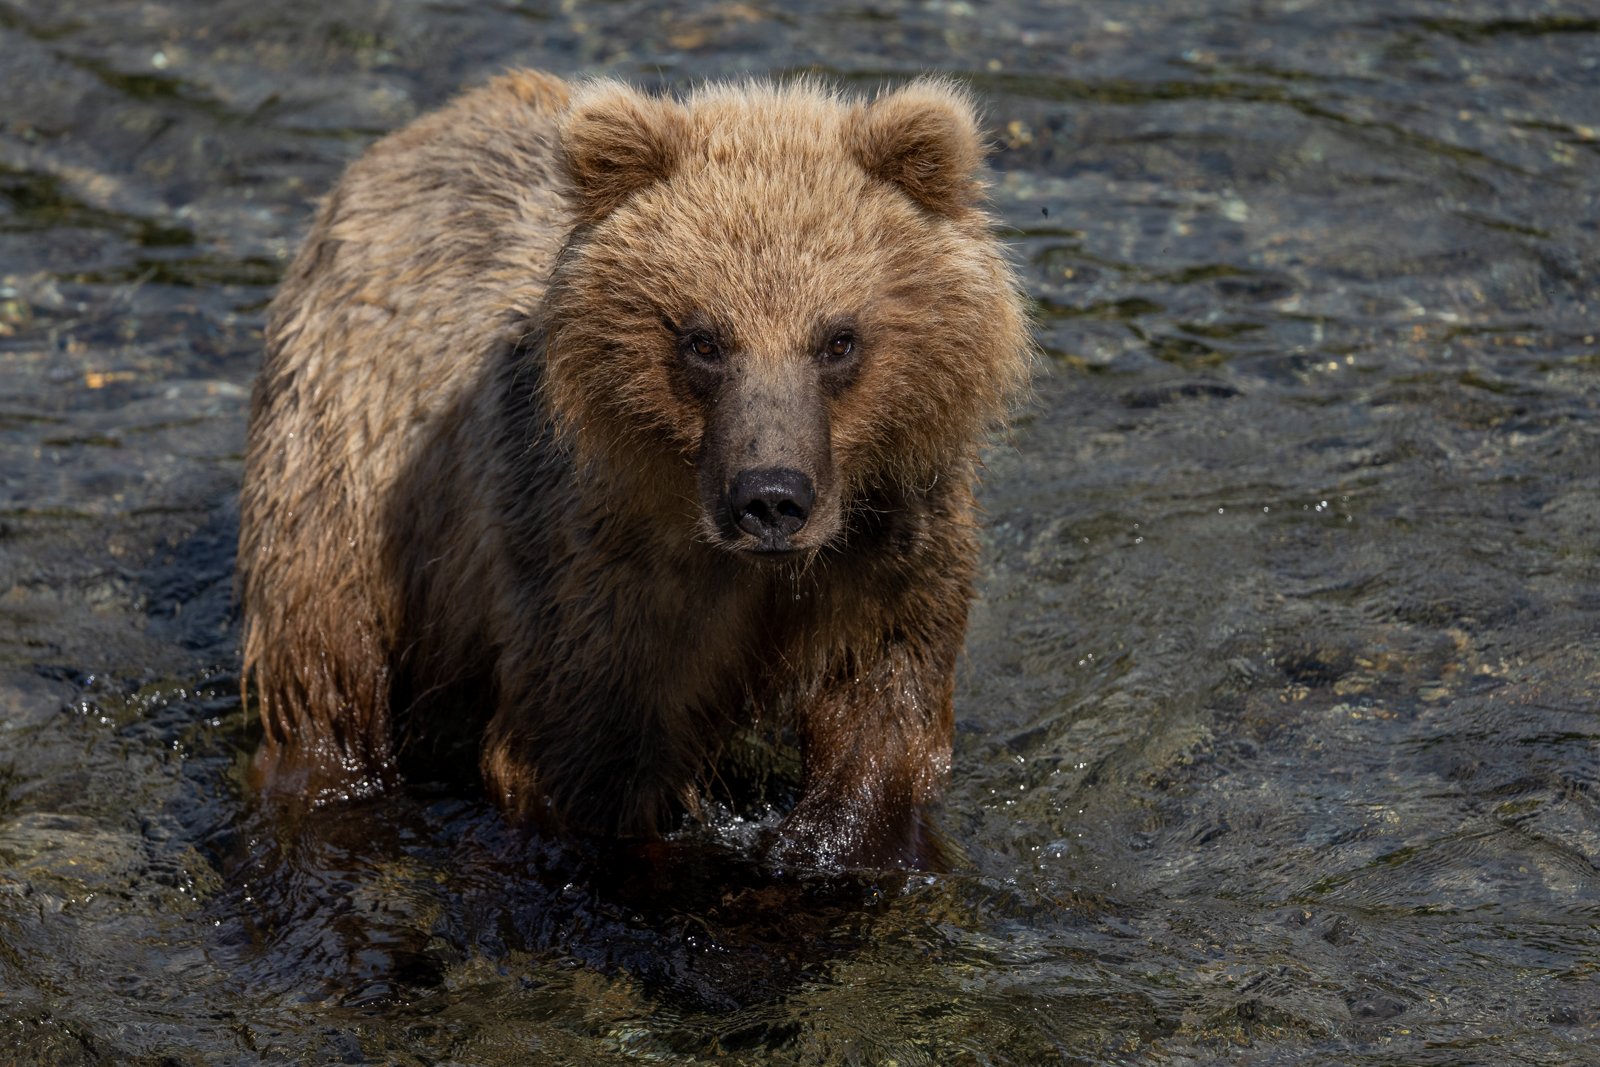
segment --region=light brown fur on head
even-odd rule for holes
[[[1026,374],[1025,326],[1011,274],[988,231],[989,219],[979,207],[981,148],[971,104],[945,83],[924,80],[865,104],[845,101],[811,83],[709,87],[682,104],[650,99],[613,82],[579,90],[563,127],[564,158],[585,220],[557,266],[547,307],[549,395],[556,418],[575,432],[581,449],[633,468],[666,450],[690,462],[705,462],[703,439],[716,423],[682,365],[679,334],[697,329],[721,334],[727,371],[757,404],[767,395],[793,398],[822,391],[807,375],[829,328],[845,323],[855,336],[857,370],[848,388],[812,404],[826,415],[831,440],[835,518],[854,493],[889,485],[924,485],[967,452],[1000,417]],[[617,161],[602,183],[590,178],[596,158]]]
[[[242,508],[240,579],[246,615],[246,660],[269,732],[258,764],[281,787],[335,793],[390,779],[397,760],[428,774],[442,724],[462,720],[481,733],[481,767],[492,792],[515,818],[616,833],[659,833],[695,790],[720,742],[753,717],[793,721],[803,749],[802,797],[779,834],[776,854],[847,863],[921,863],[931,858],[919,816],[949,762],[952,676],[972,593],[975,449],[1025,381],[1029,351],[1021,299],[982,208],[981,141],[970,101],[949,83],[925,79],[862,103],[810,82],[708,86],[677,102],[602,80],[575,87],[525,72],[499,80],[385,140],[354,165],[326,205],[272,309],[267,358],[254,397]]]

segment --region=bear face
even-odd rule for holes
[[[574,96],[560,131],[561,155],[578,224],[554,271],[546,302],[545,349],[549,406],[583,458],[632,483],[615,493],[652,520],[692,523],[688,536],[750,559],[785,559],[836,543],[853,509],[875,494],[927,485],[969,453],[1026,375],[1025,324],[1011,273],[1000,256],[979,203],[981,147],[971,104],[951,86],[926,79],[867,104],[840,100],[811,83],[711,87],[685,102],[651,98],[616,83],[598,82]]]

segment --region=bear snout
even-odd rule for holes
[[[764,553],[792,551],[790,539],[806,525],[815,502],[815,487],[812,479],[801,471],[784,467],[766,467],[744,470],[733,477],[725,497],[725,507],[735,527],[757,539],[755,551]]]

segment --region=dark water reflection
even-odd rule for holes
[[[1600,947],[1600,354],[1594,284],[1600,260],[1600,20],[1580,4],[1400,1],[1378,4],[1078,3],[681,4],[0,2],[0,923],[0,1060],[43,1063],[752,1061],[786,1063],[1593,1063]],[[318,196],[365,143],[472,82],[514,63],[658,82],[810,69],[865,88],[929,68],[968,78],[986,98],[997,143],[996,199],[1038,305],[1043,358],[1034,405],[990,461],[988,569],[963,671],[956,771],[941,820],[964,861],[952,874],[771,881],[749,863],[741,821],[656,850],[525,843],[475,799],[421,794],[304,816],[255,810],[241,794],[253,729],[239,705],[229,585],[244,412],[265,301]]]

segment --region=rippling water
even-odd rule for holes
[[[643,4],[106,2],[0,0],[0,953],[0,1059],[45,1063],[742,1061],[784,1063],[1600,1063],[1600,671],[1600,17],[1579,3],[877,2]],[[319,195],[370,139],[510,64],[616,74],[648,85],[810,69],[865,89],[930,68],[967,78],[986,100],[997,149],[995,199],[1038,309],[1042,361],[1033,404],[989,459],[987,569],[962,675],[956,767],[940,821],[964,859],[954,873],[767,881],[740,848],[737,821],[664,850],[527,849],[476,798],[411,794],[295,819],[256,810],[241,785],[255,730],[239,703],[230,583],[244,414],[265,302]]]

